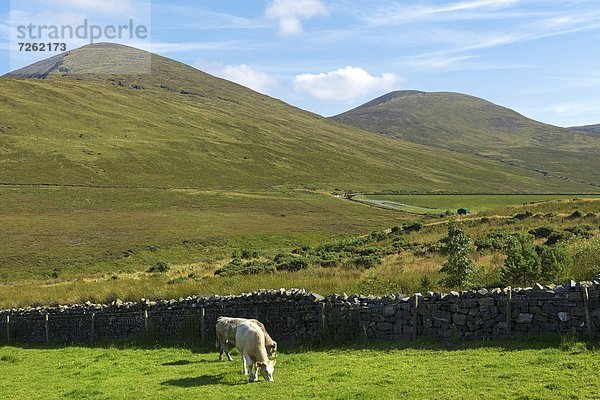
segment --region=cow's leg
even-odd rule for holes
[[[247,364],[247,374],[249,382],[253,382],[257,379],[255,379],[254,369],[254,365],[251,358],[250,357],[246,355],[245,357],[244,355],[245,364]]]
[[[247,360],[245,355],[242,355],[242,373],[243,375],[247,375],[248,374],[247,367]]]
[[[223,361],[223,356],[224,352],[225,352],[223,348],[221,347],[220,353],[219,356],[219,361]]]
[[[233,361],[233,357],[231,356],[229,352],[231,349],[232,348],[228,346],[226,350],[224,350],[225,354],[226,354],[228,359],[230,362]]]

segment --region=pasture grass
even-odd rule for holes
[[[241,373],[241,362],[237,354],[232,362],[219,362],[216,351],[200,347],[124,345],[91,347],[55,347],[29,346],[0,348],[0,399],[190,399],[252,399],[257,398],[280,399],[498,399],[600,399],[600,384],[598,377],[600,354],[597,343],[562,341],[558,338],[522,339],[455,344],[423,340],[409,343],[363,343],[334,347],[308,346],[283,347],[277,358],[274,383],[261,382],[249,384]]]
[[[159,260],[174,264],[209,263],[214,265],[230,256],[232,250],[246,248],[271,253],[306,244],[310,245],[351,235],[364,234],[396,224],[407,217],[389,210],[384,210],[342,200],[324,193],[296,190],[282,191],[272,190],[243,192],[157,189],[34,187],[0,187],[0,222],[0,282],[11,282],[35,279],[54,279],[67,280],[79,277],[93,277],[98,274],[129,273],[144,271]]]
[[[166,210],[161,218],[165,230],[155,229],[151,233],[164,240],[173,234],[181,236],[172,244],[155,245],[143,236],[144,220],[138,213],[144,215],[147,210],[131,201],[125,219],[117,221],[119,229],[111,231],[108,226],[90,234],[107,242],[93,242],[73,248],[59,242],[40,251],[40,253],[60,255],[64,251],[92,252],[85,261],[59,264],[58,277],[44,276],[32,279],[22,278],[23,271],[49,274],[52,262],[27,265],[25,259],[18,259],[21,270],[6,262],[0,266],[0,273],[7,281],[0,285],[0,308],[81,303],[88,301],[100,303],[116,300],[163,299],[178,298],[192,295],[239,294],[260,289],[301,288],[325,295],[340,292],[381,295],[400,292],[407,294],[431,290],[446,291],[453,289],[444,286],[440,269],[446,260],[445,256],[427,248],[447,235],[446,219],[431,220],[421,231],[403,234],[407,242],[423,245],[421,250],[402,250],[384,257],[381,264],[368,269],[347,265],[324,268],[314,266],[297,272],[279,271],[274,273],[244,276],[215,276],[215,271],[230,260],[232,249],[259,250],[262,260],[269,261],[277,253],[307,245],[314,246],[370,232],[374,228],[386,228],[406,222],[407,215],[313,193],[303,193],[281,200],[307,211],[312,218],[289,215],[285,218],[277,216],[280,211],[260,196],[243,205],[251,215],[245,216],[227,208],[236,206],[235,202],[226,205],[229,194],[216,194],[223,202],[223,214],[218,217],[197,213],[196,218],[214,218],[215,223],[208,227],[185,218],[170,220],[180,212],[190,218],[194,215],[193,206],[184,206],[181,199],[173,198],[168,199],[178,210],[174,215]],[[573,239],[568,246],[576,261],[572,271],[572,278],[585,281],[598,274],[598,243],[600,218],[597,214],[574,219],[569,217],[576,209],[586,214],[600,209],[600,200],[579,200],[575,201],[557,201],[491,211],[483,216],[458,220],[472,240],[495,229],[503,229],[510,233],[546,226],[559,230],[584,225],[590,226],[594,239]],[[487,251],[472,253],[477,268],[472,287],[501,287],[499,268],[503,265],[504,254]],[[16,243],[24,250],[44,243],[27,243],[37,223],[32,223],[28,232],[24,225],[20,228],[23,236]],[[101,221],[76,220],[84,225],[64,224],[74,237],[92,224],[101,227]],[[146,272],[159,260],[167,262],[171,268],[163,273]],[[393,235],[382,241],[368,245],[383,248],[391,246]],[[192,239],[207,232],[221,230],[221,234],[203,239]],[[513,214],[530,211],[531,216],[523,220],[512,219]],[[94,254],[95,249],[112,245],[113,252]],[[236,226],[238,234],[227,237],[225,231]],[[18,247],[5,246],[0,252],[19,251]],[[262,223],[252,221],[252,217],[263,218]],[[70,215],[77,217],[79,211],[76,207]],[[201,198],[209,200],[211,196],[203,194]]]
[[[489,195],[426,195],[422,194],[408,195],[376,194],[355,196],[357,200],[367,200],[384,201],[391,206],[399,210],[417,214],[437,214],[444,213],[448,211],[455,215],[458,208],[467,208],[474,212],[486,211],[502,209],[513,207],[560,200],[570,200],[576,198],[585,199],[598,198],[598,195],[538,195],[528,194],[506,195],[499,194]]]

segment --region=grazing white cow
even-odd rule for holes
[[[265,347],[265,337],[263,332],[259,325],[251,321],[247,321],[239,324],[236,331],[236,346],[242,355],[243,367],[243,373],[248,375],[249,382],[257,381],[259,373],[266,381],[273,382],[273,376],[276,360],[269,360]]]
[[[260,327],[263,332],[265,339],[265,348],[269,356],[274,356],[277,350],[277,344],[270,336],[261,322],[255,319],[231,318],[221,316],[217,319],[216,330],[216,346],[220,351],[219,360],[223,361],[223,354],[225,353],[229,361],[233,360],[229,352],[232,348],[236,346],[236,332],[238,325],[244,322],[251,321]]]

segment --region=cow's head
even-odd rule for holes
[[[268,355],[270,356],[274,356],[277,351],[277,342],[273,341],[272,343],[266,346],[266,350]]]
[[[256,365],[260,374],[267,381],[272,382],[274,381],[273,377],[274,369],[276,362],[276,360],[271,361],[270,359],[269,361],[263,362],[257,362]]]

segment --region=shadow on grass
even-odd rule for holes
[[[220,361],[216,359],[214,360],[208,360],[203,359],[195,361],[185,360],[181,360],[160,364],[163,366],[184,366],[192,364],[206,364],[219,363]]]
[[[456,340],[438,340],[430,338],[422,338],[412,341],[372,341],[362,338],[351,341],[342,341],[321,343],[314,340],[290,342],[280,341],[280,350],[286,354],[294,354],[319,351],[369,350],[380,351],[407,350],[442,351],[456,351],[486,348],[504,351],[513,351],[555,349],[562,349],[565,338],[569,338],[569,334],[563,335],[540,335],[518,336],[507,338],[484,339],[464,341]],[[176,348],[189,350],[194,354],[214,354],[214,359],[193,361],[185,360],[174,361],[163,365],[168,366],[188,365],[194,363],[219,363],[218,353],[212,345],[206,344],[165,341],[156,341],[138,340],[136,341],[114,341],[98,342],[93,344],[85,343],[74,343],[68,344],[60,343],[42,344],[10,343],[10,347],[25,349],[40,349],[57,350],[74,347],[127,350],[137,349],[144,350],[152,350]],[[600,338],[589,339],[585,337],[571,337],[570,339],[586,344],[587,349],[596,351],[600,350]],[[8,344],[0,342],[0,347]],[[237,353],[231,354],[235,357]]]
[[[217,375],[206,375],[197,377],[189,378],[184,378],[175,380],[171,380],[167,381],[161,383],[161,385],[173,386],[185,388],[204,386],[213,385],[222,385],[233,386],[242,385],[246,382],[229,382],[225,381],[226,374],[219,374]]]

